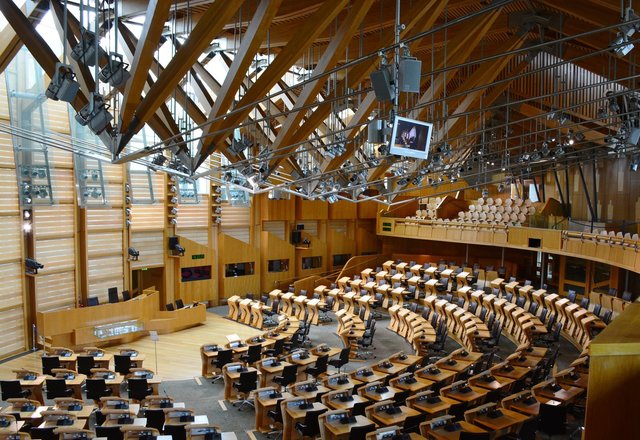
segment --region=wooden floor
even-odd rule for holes
[[[125,345],[135,349],[146,356],[144,366],[153,370],[164,379],[171,380],[190,379],[201,374],[201,363],[199,349],[202,344],[209,343],[223,344],[227,342],[225,336],[229,334],[237,334],[243,339],[262,333],[256,329],[227,319],[208,312],[206,323],[192,328],[170,334],[160,335],[156,348],[148,335]],[[13,370],[19,368],[26,368],[41,371],[40,350],[0,364],[0,378],[10,378],[14,376]],[[106,351],[116,352],[121,346],[117,345],[105,348]],[[155,355],[157,347],[157,369]]]

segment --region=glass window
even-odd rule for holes
[[[351,254],[337,254],[333,255],[333,266],[342,266],[351,258]]]
[[[239,263],[234,263],[225,265],[225,277],[234,277],[252,275],[254,274],[254,262],[243,262]]]
[[[583,283],[586,282],[586,262],[582,259],[567,257],[565,267],[565,279],[568,280],[575,281]]]
[[[312,257],[306,257],[302,258],[302,268],[303,270],[321,268],[322,266],[322,257],[320,256],[314,256]]]
[[[287,272],[289,269],[289,259],[278,259],[274,260],[268,260],[268,272]]]

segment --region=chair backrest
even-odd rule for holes
[[[214,365],[219,368],[233,361],[233,350],[229,349],[226,350],[222,350],[218,351],[216,359],[214,362]]]
[[[284,386],[295,382],[297,378],[297,375],[298,365],[293,364],[295,365],[288,365],[284,367],[282,374],[283,379],[282,384]]]
[[[52,375],[52,369],[61,368],[60,360],[58,356],[43,356],[41,358],[43,374],[48,375]]]
[[[282,354],[284,349],[285,343],[285,339],[277,339],[273,346],[273,356],[278,356]]]
[[[7,399],[14,398],[20,398],[24,397],[22,394],[22,388],[19,380],[2,380],[0,383],[0,387],[2,395],[2,400],[6,401]]]
[[[349,440],[361,440],[365,438],[367,433],[374,432],[376,428],[375,424],[368,424],[370,425],[358,426],[352,427],[349,433]]]
[[[632,292],[628,291],[624,291],[622,297],[623,300],[626,301],[631,301],[632,297]]]
[[[120,426],[117,425],[113,426],[95,426],[96,437],[104,437],[108,440],[123,440],[124,435],[122,431],[120,430]]]
[[[89,376],[91,375],[91,369],[96,367],[94,360],[92,356],[84,355],[77,355],[77,369],[78,373],[83,374]]]
[[[115,303],[119,302],[118,292],[117,287],[112,287],[108,289],[108,297],[109,303]]]
[[[148,382],[146,378],[128,378],[129,396],[130,398],[136,400],[141,401],[147,396],[151,394],[149,390]]]
[[[241,372],[239,379],[239,390],[244,392],[248,391],[252,391],[257,388],[258,372],[256,371],[250,371],[246,372]]]
[[[182,299],[177,299],[175,300],[176,308],[179,309],[184,308],[184,303]]]
[[[315,364],[315,368],[318,369],[317,374],[323,373],[327,371],[328,361],[329,356],[327,355],[323,355],[318,358]]]
[[[52,399],[59,397],[67,397],[68,395],[66,391],[67,389],[65,379],[50,378],[46,380],[47,398]]]
[[[166,306],[166,310],[169,311],[174,311],[175,309],[174,305],[172,304],[174,303],[167,303]]]
[[[539,409],[540,420],[538,428],[540,432],[550,435],[561,434],[565,434],[565,426],[567,414],[567,406],[556,406],[545,404],[540,404],[540,411]]]
[[[126,375],[130,373],[131,365],[131,361],[130,356],[115,354],[114,357],[114,367],[115,371],[123,375]]]
[[[262,345],[260,344],[249,345],[247,353],[248,357],[247,362],[249,363],[253,363],[259,360],[260,360],[262,352]]]
[[[305,419],[304,423],[307,428],[305,431],[305,436],[315,437],[320,434],[319,421],[319,416],[327,411],[326,409],[320,409],[322,410],[308,411],[305,415]]]
[[[49,440],[57,440],[58,436],[57,434],[54,434],[55,427],[32,427],[30,430],[30,437],[34,439]]]
[[[123,292],[122,290],[122,295],[123,301],[127,301],[131,299],[131,295],[129,291],[128,290],[124,290]]]
[[[493,433],[487,432],[481,433],[462,431],[460,434],[459,439],[462,440],[490,440],[491,438],[491,434]]]
[[[101,397],[105,396],[104,392],[111,389],[106,387],[106,383],[104,379],[98,378],[89,378],[85,380],[86,386],[87,399],[94,400],[98,401]]]
[[[164,435],[171,435],[173,440],[186,440],[186,432],[185,425],[164,425]]]
[[[87,297],[87,306],[95,306],[99,305],[99,298],[95,296],[91,297]]]
[[[408,434],[409,433],[418,433],[419,435],[420,429],[420,424],[425,421],[429,415],[426,413],[420,413],[420,414],[409,416],[405,419],[403,427],[403,432]]]
[[[144,414],[144,415],[147,420],[146,427],[150,428],[154,428],[161,432],[163,429],[165,421],[165,413],[163,409],[147,409]]]

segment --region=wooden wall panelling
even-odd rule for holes
[[[7,85],[6,78],[3,72],[0,76],[0,97],[3,97],[0,100],[0,119],[7,121],[9,121],[10,117],[9,110],[9,102],[7,98]]]
[[[164,264],[164,253],[163,234],[162,229],[155,231],[132,231],[131,246],[140,252],[140,256],[138,261],[131,261],[131,269],[139,269],[145,267],[162,267]]]
[[[164,207],[162,203],[156,203],[154,204],[134,204],[132,208],[131,228],[132,232],[145,231],[155,231],[162,230],[164,225]]]
[[[46,274],[46,271],[41,271],[35,278],[37,311],[45,311],[56,310],[76,306],[75,285],[75,271],[69,271],[50,274]]]
[[[262,231],[260,248],[261,256],[261,291],[269,291],[277,287],[277,283],[293,279],[295,272],[295,258],[296,254],[294,246],[287,241],[282,239],[267,231]],[[268,260],[282,260],[289,259],[288,270],[281,272],[268,272]]]
[[[292,197],[291,199],[283,200],[276,200],[268,199],[267,194],[262,194],[253,198],[254,202],[259,201],[260,207],[260,218],[264,221],[273,221],[277,220],[292,221],[296,219],[296,197]]]
[[[304,248],[300,247],[296,248],[296,260],[295,264],[296,270],[296,277],[305,277],[311,275],[317,275],[326,272],[329,264],[329,257],[327,254],[327,248],[326,241],[321,237],[317,239],[311,239],[311,243],[309,248]],[[313,269],[303,269],[302,264],[302,260],[306,257],[322,257],[322,263],[320,267]]]
[[[243,296],[249,292],[256,294],[260,294],[260,251],[258,247],[252,246],[223,233],[218,235],[219,242],[218,246],[219,264],[219,299],[228,298],[236,294]],[[225,277],[225,264],[240,263],[242,262],[254,262],[254,274],[250,275],[235,277]]]
[[[355,219],[357,216],[357,207],[355,203],[340,200],[332,204],[328,204],[328,219]]]
[[[382,209],[382,205],[372,201],[361,202],[356,204],[357,208],[357,217],[360,219],[377,219],[378,211]]]
[[[176,274],[179,289],[176,293],[176,298],[181,298],[186,304],[198,301],[217,301],[216,289],[217,281],[213,270],[216,263],[214,254],[208,246],[200,244],[187,238],[183,235],[179,235],[181,245],[185,250],[185,255],[175,259],[179,264],[180,271]],[[199,267],[202,266],[211,266],[211,278],[207,280],[191,281],[182,282],[181,273],[182,268]],[[193,259],[193,255],[204,256],[202,258]]]
[[[328,227],[327,236],[327,259],[326,266],[328,270],[333,270],[342,267],[342,265],[334,266],[333,263],[333,256],[340,254],[348,254],[352,257],[356,255],[356,251],[357,247],[355,239],[351,238],[348,234],[340,232],[334,229]]]
[[[296,214],[295,218],[298,220],[324,220],[328,218],[328,203],[324,201],[314,200],[308,200],[296,197]]]
[[[355,224],[355,231],[356,253],[357,255],[376,253],[380,252],[381,248],[381,242],[376,233],[376,227],[375,220],[358,220]]]

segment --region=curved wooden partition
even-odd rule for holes
[[[39,335],[52,344],[56,346],[76,347],[90,345],[105,345],[126,342],[147,335],[149,331],[156,331],[160,333],[168,333],[191,327],[204,322],[206,318],[206,308],[202,303],[173,311],[160,311],[159,300],[159,292],[153,289],[145,289],[144,293],[128,301],[110,304],[37,313],[37,328]]]
[[[378,217],[378,235],[426,240],[432,240],[504,247],[545,252],[601,262],[640,273],[640,256],[638,249],[640,241],[629,238],[612,237],[605,235],[536,228],[474,223],[453,222],[438,220],[423,220],[407,218]]]

